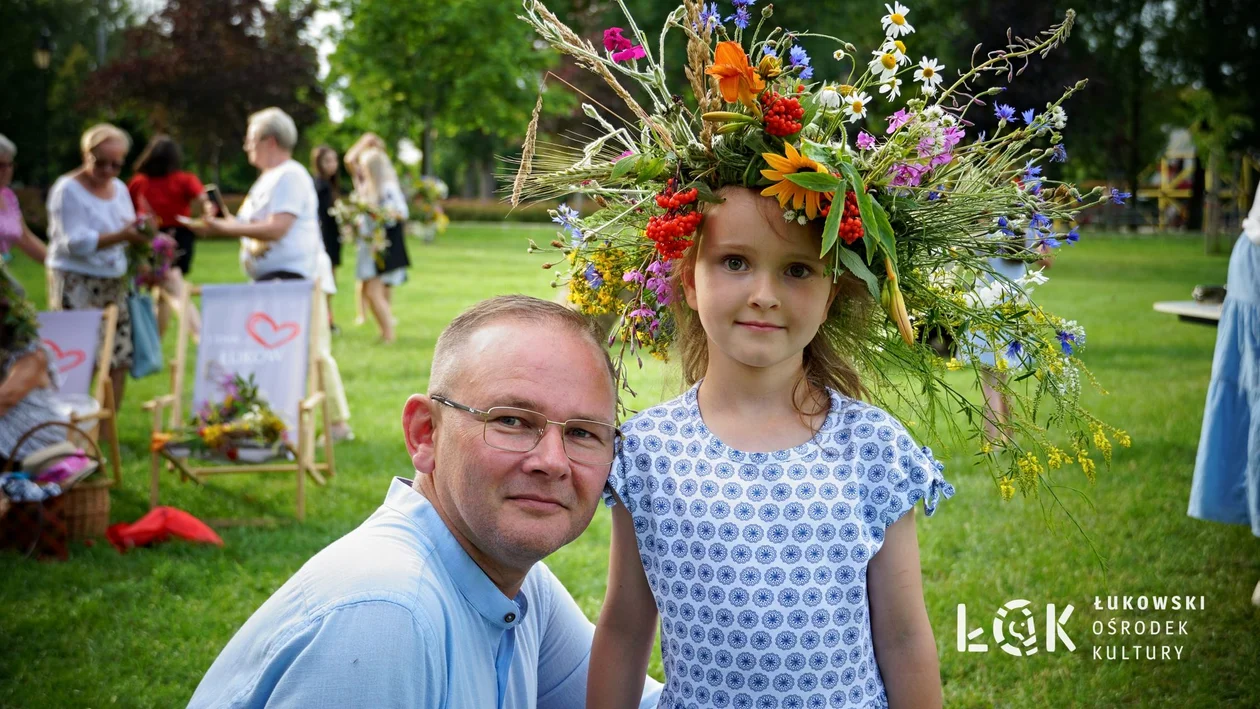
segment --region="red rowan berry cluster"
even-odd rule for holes
[[[849,190],[845,196],[843,211],[838,234],[840,239],[846,244],[851,244],[860,239],[864,236],[864,227],[862,223],[855,193]],[[821,209],[824,217],[828,216],[832,205],[828,203]]]
[[[784,97],[772,91],[766,91],[761,96],[761,101],[763,108],[765,129],[768,134],[779,137],[785,137],[799,132],[802,127],[800,120],[804,115],[804,110],[796,98]]]
[[[700,213],[694,206],[698,197],[698,189],[692,188],[680,191],[676,191],[677,179],[670,179],[666,187],[655,199],[658,206],[666,210],[666,214],[651,216],[646,229],[646,236],[655,242],[657,250],[664,261],[680,258],[692,242],[690,238],[697,230],[702,218]]]

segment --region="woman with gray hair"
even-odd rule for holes
[[[133,355],[131,321],[126,302],[128,293],[126,244],[148,243],[157,228],[155,222],[138,220],[127,187],[118,177],[130,146],[130,138],[124,131],[110,124],[98,124],[88,129],[81,137],[82,166],[62,176],[53,184],[48,197],[49,245],[47,264],[49,273],[48,304],[53,310],[98,309],[114,304],[119,309],[110,372],[116,406],[121,404],[126,377]]]
[[[318,216],[318,198],[313,179],[304,167],[291,156],[299,138],[297,128],[291,117],[279,108],[271,107],[250,115],[244,145],[250,164],[262,171],[236,216],[207,217],[201,222],[189,222],[190,228],[200,236],[241,237],[241,265],[253,281],[319,279],[318,257],[324,250]],[[348,422],[350,414],[338,368],[331,352],[331,335],[327,316],[323,312],[323,299],[317,297],[311,323],[324,367],[325,388],[333,407],[333,421],[328,427],[328,433],[335,441],[353,438]]]
[[[292,156],[299,135],[291,117],[279,108],[271,107],[250,115],[244,146],[250,164],[262,171],[235,217],[228,215],[207,218],[200,224],[194,222],[190,227],[201,236],[241,237],[240,261],[247,275],[256,281],[316,278],[317,254],[323,247],[317,212],[318,200],[312,177]]]
[[[3,135],[0,135],[0,260],[6,257],[10,250],[16,246],[37,262],[44,263],[46,256],[46,249],[44,245],[28,227],[22,214],[17,196],[10,187],[13,175],[17,150],[15,145]]]

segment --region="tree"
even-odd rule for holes
[[[379,133],[391,143],[407,136],[424,148],[424,173],[430,174],[435,137],[462,134],[482,135],[488,138],[523,135],[543,72],[556,61],[554,54],[536,47],[531,30],[516,18],[517,3],[503,0],[451,0],[405,3],[388,0],[342,0],[336,4],[344,16],[343,27],[336,32],[337,50],[330,58],[330,85],[341,94],[354,123]]]
[[[76,159],[78,132],[96,116],[86,115],[71,102],[59,102],[58,97],[78,94],[83,76],[95,66],[98,44],[109,56],[118,48],[121,38],[119,30],[133,21],[127,3],[119,0],[5,0],[2,13],[5,21],[0,23],[0,86],[4,87],[4,100],[0,102],[0,130],[19,147],[15,180],[25,183],[46,183]],[[46,29],[52,52],[49,68],[41,71],[33,63],[33,49]]]
[[[317,79],[317,51],[300,39],[316,7],[308,2],[275,2],[274,8],[259,0],[181,0],[172,2],[143,25],[127,31],[125,52],[93,76],[86,98],[88,105],[111,105],[126,101],[146,109],[154,128],[178,133],[187,151],[215,167],[216,177],[225,155],[239,155],[249,114],[269,106],[277,106],[289,113],[300,126],[314,123],[323,109],[323,91]]]

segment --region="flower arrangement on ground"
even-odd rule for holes
[[[240,447],[265,448],[273,447],[285,439],[287,427],[262,398],[252,373],[247,378],[232,374],[224,377],[220,383],[224,398],[217,402],[205,402],[190,420],[187,430],[193,444],[234,461],[238,458]]]
[[[626,11],[627,26],[605,30],[602,49],[576,34],[538,0],[523,0],[523,17],[544,40],[605,81],[633,115],[635,124],[582,104],[598,135],[586,145],[548,144],[536,139],[541,93],[511,189],[512,203],[584,193],[596,206],[586,215],[562,205],[551,214],[563,233],[550,245],[560,256],[544,268],[556,268],[578,309],[592,315],[616,314],[621,360],[646,353],[665,359],[673,337],[674,268],[700,234],[706,205],[721,201],[720,189],[737,185],[777,199],[785,220],[821,225],[821,253],[835,278],[857,279],[883,312],[867,324],[861,337],[837,345],[857,363],[876,403],[905,411],[924,426],[956,428],[961,419],[981,456],[994,464],[995,484],[1004,498],[1048,484],[1047,471],[1075,463],[1092,481],[1096,455],[1110,462],[1112,440],[1126,446],[1129,438],[1081,407],[1081,379],[1093,380],[1078,357],[1086,336],[1079,324],[1042,309],[1030,296],[1047,278],[1039,270],[1011,280],[989,264],[998,257],[1033,264],[1049,251],[1079,242],[1080,232],[1067,226],[1081,210],[1129,195],[1100,187],[1087,192],[1043,174],[1048,163],[1066,161],[1064,101],[1086,85],[1083,80],[1041,107],[1018,110],[994,99],[1035,55],[1044,58],[1070,35],[1076,14],[1032,38],[1008,36],[1006,45],[980,55],[948,81],[943,64],[926,56],[914,63],[908,9],[898,3],[879,19],[886,37],[866,55],[842,39],[771,26],[772,8],[738,0],[725,20],[716,5],[688,0],[667,16],[658,44],[653,44]],[[978,383],[987,370],[979,355],[997,350],[1005,354],[993,366],[1007,373],[996,385],[1014,401],[1000,436],[987,435],[983,423],[993,415],[961,386],[955,371],[969,370]],[[666,83],[662,55],[671,30],[685,42],[691,104]],[[834,45],[825,66],[814,61],[800,43],[805,38]],[[984,111],[997,126],[990,134],[977,130],[973,121]],[[885,125],[869,125],[877,101],[890,113]],[[634,81],[649,100],[639,103],[621,82]]]

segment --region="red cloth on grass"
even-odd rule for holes
[[[152,509],[139,520],[131,524],[121,523],[110,526],[106,532],[107,538],[121,553],[132,547],[165,541],[171,535],[192,541],[210,543],[223,547],[223,541],[211,528],[187,512],[169,506],[159,506]]]

